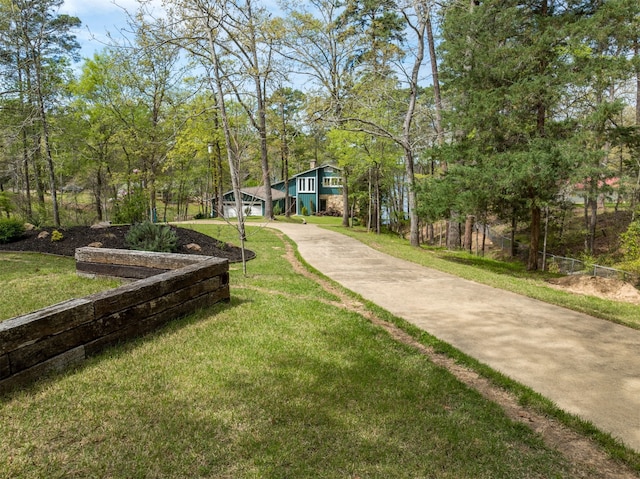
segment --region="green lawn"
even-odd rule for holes
[[[273,231],[251,229],[247,246],[259,254],[248,266],[248,276],[242,276],[240,265],[231,265],[232,303],[217,306],[175,322],[159,332],[108,351],[77,368],[0,399],[0,478],[83,477],[169,478],[401,478],[414,477],[461,478],[534,478],[573,477],[563,457],[546,447],[527,427],[508,420],[498,406],[482,398],[415,350],[401,344],[360,316],[328,302],[336,299],[312,281],[294,272],[284,257],[284,244]],[[224,241],[234,241],[231,228],[214,225],[198,225],[193,227]]]
[[[92,293],[115,287],[122,283],[116,280],[93,280],[76,276],[75,260],[71,258],[27,253],[12,253],[0,252],[0,274],[2,289],[0,296],[0,321],[24,314],[70,299],[83,297]]]

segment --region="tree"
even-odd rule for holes
[[[402,114],[401,126],[397,128],[392,128],[364,116],[343,118],[343,121],[348,121],[361,126],[355,129],[396,142],[402,149],[404,154],[405,178],[407,185],[407,198],[410,226],[410,244],[417,247],[420,241],[419,230],[419,220],[417,209],[415,174],[416,148],[422,139],[415,136],[414,122],[418,109],[418,98],[421,91],[420,86],[420,73],[425,55],[427,22],[431,14],[430,7],[426,2],[415,1],[402,6],[402,13],[408,29],[412,33],[411,43],[413,47],[411,67],[404,78],[405,86],[403,90],[406,95],[404,101],[406,106]],[[381,81],[378,77],[375,81]]]
[[[287,14],[285,25],[286,34],[279,53],[294,64],[294,74],[300,74],[309,77],[315,102],[308,105],[311,112],[311,123],[324,122],[329,125],[325,131],[334,123],[342,118],[345,101],[349,96],[353,83],[352,72],[352,62],[357,48],[354,36],[343,35],[345,27],[340,25],[339,18],[342,11],[342,2],[334,0],[312,0],[307,8],[303,8],[290,2],[284,2],[283,8]],[[349,227],[348,190],[348,170],[343,168],[343,226]]]
[[[60,217],[58,208],[56,174],[51,142],[50,112],[56,101],[64,71],[69,59],[74,59],[79,46],[71,30],[80,26],[80,19],[67,15],[56,14],[63,0],[14,0],[0,3],[1,15],[5,20],[5,33],[1,47],[3,66],[12,72],[6,77],[14,80],[13,87],[5,93],[10,97],[18,97],[24,113],[23,125],[36,124],[38,128],[30,131],[26,127],[22,129],[22,143],[25,174],[28,178],[27,160],[42,157],[47,167],[50,193],[52,198],[53,218],[55,226],[60,226]],[[28,144],[30,140],[33,146],[32,157]],[[37,171],[38,166],[34,163],[33,170]],[[33,138],[28,138],[30,132]]]
[[[561,149],[562,143],[571,130],[558,113],[563,97],[575,80],[574,67],[562,51],[574,24],[581,19],[580,12],[548,0],[530,1],[509,0],[505,3],[492,0],[478,2],[470,9],[467,0],[454,2],[444,11],[444,77],[453,110],[452,129],[459,132],[457,141],[468,148],[457,151],[465,156],[460,160],[465,165],[488,170],[495,174],[494,205],[509,199],[515,212],[520,201],[526,202],[529,222],[529,246],[528,269],[537,269],[542,206],[555,198],[558,189],[568,180],[569,158]]]
[[[269,99],[272,115],[275,120],[271,122],[273,132],[277,138],[278,148],[280,153],[281,163],[280,178],[286,186],[289,183],[290,167],[289,163],[292,140],[301,132],[295,123],[302,109],[305,100],[304,95],[301,91],[293,89],[289,87],[280,87],[274,91]],[[289,218],[291,211],[291,203],[289,195],[288,188],[285,187],[285,216]]]

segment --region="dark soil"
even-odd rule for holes
[[[129,249],[125,241],[125,237],[131,226],[111,226],[104,228],[92,228],[88,226],[75,226],[67,228],[56,228],[64,237],[58,241],[52,241],[51,234],[55,228],[46,228],[29,231],[19,240],[4,244],[0,243],[0,251],[35,252],[74,257],[76,248],[101,243],[102,248]],[[238,262],[242,260],[241,249],[201,233],[188,229],[171,226],[178,238],[176,253],[187,254],[194,254],[226,258],[231,262]],[[247,260],[255,257],[255,252],[245,250]],[[38,238],[44,230],[50,234],[43,238]],[[187,248],[187,245],[198,245],[199,249],[195,247]]]

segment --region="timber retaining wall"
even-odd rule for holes
[[[93,248],[79,248],[75,254],[78,274],[93,276],[102,275],[130,279],[144,278],[113,289],[78,299],[69,300],[35,312],[0,322],[0,392],[5,392],[54,371],[58,371],[77,363],[113,344],[148,333],[172,320],[221,301],[230,301],[228,260],[214,257]]]

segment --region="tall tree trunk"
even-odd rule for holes
[[[541,220],[541,208],[534,200],[531,206],[530,241],[530,245],[527,266],[527,271],[533,271],[538,270],[538,254],[540,242]]]
[[[350,227],[349,203],[348,202],[349,197],[348,194],[348,178],[347,169],[345,165],[342,171],[342,198],[343,204],[342,227]]]
[[[516,258],[518,250],[517,245],[515,238],[517,226],[517,220],[515,207],[512,212],[511,225],[510,237],[511,249],[510,254],[511,258]]]
[[[467,215],[465,223],[464,242],[464,249],[471,253],[472,252],[473,234],[473,229],[475,218],[473,215]]]
[[[54,165],[52,155],[50,144],[48,119],[46,111],[44,95],[42,89],[43,81],[40,62],[34,51],[31,55],[35,65],[35,79],[38,108],[42,131],[42,138],[46,163],[48,168],[49,178],[49,186],[51,193],[54,226],[60,227],[60,220],[57,195],[57,190]]]
[[[96,172],[96,182],[93,193],[94,193],[94,199],[95,209],[98,221],[103,221],[102,199],[103,179],[102,169],[100,165]]]
[[[636,126],[640,126],[640,67],[636,61],[636,67],[635,71],[636,77],[636,99],[635,118],[635,122]],[[636,60],[640,59],[640,41],[636,40],[634,43],[634,56]]]
[[[243,273],[246,274],[246,263],[245,250],[244,246],[246,238],[243,205],[238,169],[236,163],[238,159],[232,144],[231,135],[231,127],[227,113],[224,98],[224,92],[218,56],[214,46],[212,26],[207,25],[207,29],[209,45],[216,85],[216,89],[215,93],[218,99],[217,103],[218,109],[222,123],[229,165],[237,215],[237,225],[241,246],[242,253]]]
[[[22,150],[24,178],[24,185],[26,201],[26,215],[30,222],[33,220],[32,202],[31,194],[31,190],[29,168],[29,162],[28,145],[27,132],[23,126],[22,133]]]
[[[432,82],[434,90],[435,110],[435,125],[437,137],[437,144],[441,147],[444,143],[444,131],[442,123],[442,103],[439,80],[439,76],[434,38],[431,19],[431,12],[429,12],[426,21],[426,29],[428,46],[429,50],[432,76]]]
[[[446,234],[446,240],[445,244],[448,249],[459,249],[461,244],[460,223],[457,213],[452,213],[447,223]]]
[[[410,225],[410,244],[415,247],[419,246],[419,220],[417,212],[417,200],[414,169],[414,156],[411,141],[411,127],[417,103],[419,74],[424,57],[426,24],[429,18],[428,6],[419,2],[414,2],[414,6],[415,12],[418,17],[418,24],[412,27],[417,37],[417,50],[413,65],[409,82],[409,101],[402,128],[402,139],[401,143],[404,150],[406,178]]]

